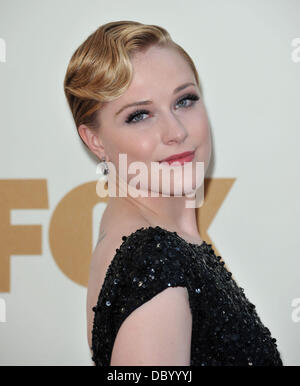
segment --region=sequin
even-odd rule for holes
[[[283,366],[277,345],[268,328],[263,325],[254,305],[247,299],[243,288],[239,288],[226,268],[220,256],[216,256],[211,244],[204,242],[200,245],[187,242],[176,233],[157,227],[141,228],[129,235],[122,237],[122,242],[109,266],[98,298],[97,305],[92,308],[95,313],[92,332],[92,360],[99,366],[109,366],[114,342],[118,331],[121,325],[131,312],[168,287],[182,286],[187,288],[193,320],[191,343],[191,355],[190,366]]]

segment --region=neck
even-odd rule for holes
[[[117,204],[123,206],[131,207],[133,211],[143,218],[149,225],[153,227],[157,225],[163,228],[166,228],[171,231],[175,231],[183,235],[188,235],[192,237],[198,238],[200,237],[197,223],[196,210],[195,208],[186,208],[186,203],[188,198],[184,196],[180,197],[175,196],[167,197],[132,197],[129,195],[126,197],[110,197],[109,202],[111,204]]]

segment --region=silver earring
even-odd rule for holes
[[[100,174],[99,180],[102,181],[107,182],[108,180],[108,175],[109,171],[108,166],[105,160],[105,157],[102,157],[99,164],[97,166],[96,173],[99,174]]]

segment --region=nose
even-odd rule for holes
[[[163,118],[161,120],[161,132],[162,140],[165,144],[169,144],[173,142],[175,142],[180,143],[184,141],[188,134],[187,130],[177,117],[171,112],[164,114]]]

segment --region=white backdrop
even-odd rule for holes
[[[0,365],[92,365],[86,337],[86,287],[76,283],[65,275],[53,259],[49,245],[49,225],[54,209],[66,194],[78,186],[97,179],[95,172],[96,161],[85,150],[77,134],[63,91],[63,80],[67,65],[74,50],[100,25],[114,20],[133,20],[165,27],[175,41],[182,45],[195,61],[202,82],[206,104],[212,126],[213,142],[213,157],[207,178],[236,178],[235,182],[208,230],[209,235],[249,298],[256,306],[261,318],[276,339],[285,365],[300,365],[300,311],[297,306],[300,295],[299,222],[300,106],[300,40],[300,4],[300,0],[197,0],[185,2],[177,0],[153,1],[133,0],[122,1],[86,0],[0,0],[0,111],[1,115],[0,180],[15,179],[45,179],[47,184],[48,206],[44,209],[16,209],[10,211],[10,224],[41,224],[41,251],[36,254],[12,254],[9,259],[10,290],[0,293],[2,320],[0,324]],[[104,205],[99,203],[93,211],[93,244]],[[3,269],[5,241],[1,238],[0,265]],[[5,305],[5,321],[2,313]]]

